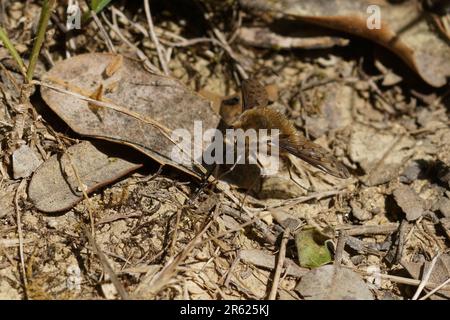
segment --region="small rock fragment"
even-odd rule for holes
[[[439,202],[439,210],[445,218],[450,218],[450,199],[443,197]]]
[[[405,169],[402,173],[400,177],[400,182],[409,184],[418,179],[421,172],[421,170],[420,166],[418,162],[414,161],[407,167]]]
[[[295,217],[286,212],[282,210],[275,210],[271,213],[276,222],[280,224],[281,226],[285,228],[289,227],[291,230],[295,230],[301,225],[301,221]]]
[[[369,274],[371,274],[371,276],[367,277],[367,282],[370,283],[372,283],[378,290],[381,286],[381,276],[379,275],[381,272],[380,267],[377,265],[371,265],[366,268],[366,272]]]
[[[406,215],[406,219],[409,221],[414,221],[421,217],[424,212],[424,206],[423,201],[415,192],[411,187],[405,185],[401,185],[394,190],[393,194],[396,201],[399,206],[403,211]]]
[[[354,256],[353,255],[350,259],[353,264],[357,266],[358,265],[362,263],[363,263],[366,258],[364,255],[358,255],[360,254]]]
[[[239,254],[240,259],[244,262],[250,264],[267,269],[272,269],[272,270],[276,268],[276,257],[261,250],[253,249],[243,249]],[[291,260],[288,257],[285,261],[286,265],[289,265],[289,267],[286,271],[286,274],[295,277],[301,277],[308,273],[308,269],[299,266]]]
[[[118,292],[117,291],[113,283],[105,283],[101,285],[102,292],[105,298],[109,300],[112,300],[117,299]]]
[[[310,271],[303,277],[295,289],[298,292],[307,300],[374,300],[373,295],[366,284],[360,276],[351,270],[334,266],[335,265],[326,265]]]
[[[82,280],[81,271],[78,265],[74,264],[72,264],[67,267],[66,272],[67,276],[66,285],[68,290],[75,291],[80,291],[81,289],[81,284]]]
[[[16,150],[14,152],[12,156],[13,168],[13,173],[14,179],[25,178],[30,176],[39,166],[43,162],[37,156],[31,148],[26,145],[22,145]]]
[[[441,226],[442,226],[447,233],[450,234],[450,218],[441,218],[440,221]]]
[[[410,156],[415,142],[411,138],[405,137],[399,137],[393,134],[382,133],[369,127],[365,126],[355,125],[353,130],[349,145],[349,156],[352,161],[359,164],[366,174],[366,175],[359,179],[367,186],[374,186],[388,182],[395,178],[399,173],[399,169],[403,164],[405,159]]]
[[[362,207],[360,203],[354,200],[353,199],[350,203],[350,205],[352,209],[352,216],[361,221],[371,220],[370,219],[372,218],[372,214],[368,211],[363,208]]]

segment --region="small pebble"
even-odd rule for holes
[[[56,229],[58,225],[58,222],[54,219],[50,219],[47,221],[47,225],[49,228]]]
[[[365,261],[365,256],[363,255],[355,255],[350,258],[351,262],[356,266],[360,264]]]
[[[350,205],[352,209],[352,216],[361,221],[371,220],[370,219],[372,218],[372,214],[368,211],[362,208],[361,204],[359,202],[352,200],[350,203]]]
[[[421,172],[421,170],[420,166],[418,162],[414,161],[403,171],[400,177],[400,182],[409,184],[418,179]]]
[[[405,214],[408,221],[414,221],[423,215],[424,211],[424,205],[423,201],[411,187],[407,185],[400,185],[394,190],[393,194],[396,201],[399,206]]]
[[[14,179],[25,178],[30,176],[39,166],[42,162],[34,152],[31,148],[26,145],[22,145],[16,150],[14,152],[12,156],[13,168],[13,173]]]

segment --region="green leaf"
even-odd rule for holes
[[[91,0],[90,8],[97,13],[98,13],[112,1],[113,0]]]
[[[299,262],[300,266],[310,268],[316,268],[326,264],[332,261],[332,257],[330,252],[325,243],[327,238],[315,229],[311,228],[302,230],[297,233],[295,238],[298,254]]]
[[[90,11],[86,12],[84,12],[81,18],[81,23],[84,24],[91,18],[91,11],[94,11],[96,14],[103,10],[112,0],[91,0],[90,3]]]

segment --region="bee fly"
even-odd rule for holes
[[[235,129],[240,128],[244,130],[251,129],[266,129],[269,131],[273,129],[279,129],[279,144],[280,152],[287,152],[299,158],[324,172],[339,178],[349,178],[350,174],[344,165],[339,162],[333,155],[321,146],[310,141],[300,135],[292,123],[282,114],[274,110],[267,107],[268,103],[267,93],[264,87],[256,80],[243,80],[242,87],[243,112],[239,117],[232,125]]]

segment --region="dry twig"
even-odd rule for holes
[[[129,297],[123,286],[112,268],[109,263],[106,257],[99,247],[94,238],[92,234],[88,231],[86,227],[83,226],[84,233],[90,244],[92,249],[99,259],[105,272],[109,275],[112,282],[120,296],[124,300],[128,300]]]
[[[20,183],[16,191],[16,194],[14,198],[14,201],[16,213],[16,217],[17,229],[19,241],[19,250],[21,269],[23,281],[24,288],[25,298],[28,298],[28,284],[25,267],[25,263],[23,245],[24,240],[23,235],[21,219],[21,211],[18,203],[20,195],[24,188],[26,181],[24,178]]]
[[[446,286],[446,285],[450,283],[450,278],[448,278],[448,279],[438,286],[436,287],[424,296],[418,300],[425,300],[427,299],[438,291]]]
[[[286,246],[289,239],[290,233],[290,229],[288,228],[290,227],[286,228],[283,234],[283,237],[281,242],[277,265],[275,271],[272,287],[269,296],[269,300],[275,300],[278,289],[280,278],[281,273],[284,263],[286,252]]]
[[[417,300],[420,294],[427,284],[436,263],[441,254],[439,252],[432,260],[428,268],[426,273],[425,273],[421,282],[420,283],[419,287],[418,287],[416,292],[413,297],[412,300]]]
[[[90,13],[99,29],[102,36],[110,52],[115,53],[117,52],[109,36],[100,20],[95,12],[92,9]]]
[[[149,28],[149,34],[151,38],[151,39],[155,45],[156,49],[162,69],[163,69],[164,74],[169,75],[170,75],[169,69],[167,65],[165,50],[161,45],[155,33],[149,4],[149,0],[144,0],[144,8]]]

